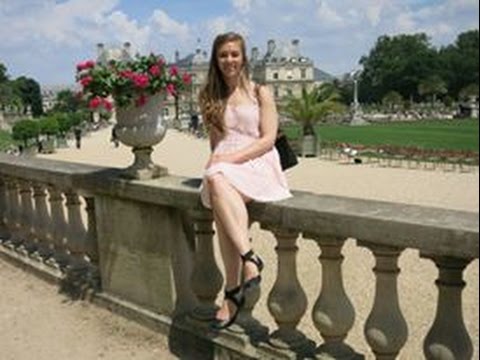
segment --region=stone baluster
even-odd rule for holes
[[[82,220],[81,211],[81,203],[78,194],[72,190],[65,193],[68,218],[67,237],[67,248],[70,254],[71,254],[77,258],[82,259],[86,253],[86,230]]]
[[[276,238],[277,242],[276,248],[278,263],[277,277],[273,287],[268,297],[268,308],[278,327],[270,336],[270,343],[275,347],[282,349],[289,349],[297,351],[308,351],[309,341],[297,328],[300,321],[306,312],[307,304],[307,297],[298,279],[296,258],[298,250],[297,242],[299,233],[281,229],[270,228],[262,226],[272,231]]]
[[[369,243],[360,241],[358,245],[368,247],[373,253],[376,260],[376,265],[373,270],[376,276],[376,287],[374,304],[365,325],[364,332],[366,339],[377,359],[386,360],[395,360],[408,339],[408,327],[400,308],[397,281],[400,270],[398,266],[398,259],[403,249],[392,247],[376,245]]]
[[[90,262],[94,264],[98,264],[99,258],[98,244],[97,240],[96,225],[95,202],[94,197],[84,197],[86,205],[87,220],[86,247],[86,253]]]
[[[436,316],[433,324],[424,342],[424,354],[426,359],[441,360],[472,359],[473,353],[473,348],[471,339],[466,329],[463,318],[462,305],[462,292],[466,284],[463,279],[463,272],[471,260],[446,257],[438,257],[425,255],[425,257],[432,259],[439,270],[439,276],[436,282],[439,292]]]
[[[200,303],[200,306],[196,308],[192,316],[199,320],[209,320],[213,318],[216,310],[215,302],[218,294],[222,287],[223,277],[215,259],[214,250],[214,242],[213,217],[211,213],[206,211],[195,211],[190,214],[194,223],[196,239],[196,248],[194,258],[194,267],[192,273],[192,288]]]
[[[22,180],[19,182],[20,204],[20,232],[21,236],[24,241],[18,250],[25,255],[33,253],[37,248],[33,241],[35,237],[33,226],[33,206],[32,189],[31,185],[28,181]]]
[[[19,209],[18,184],[16,179],[9,177],[5,179],[6,187],[6,201],[8,205],[5,218],[6,218],[6,224],[8,228],[10,234],[10,238],[4,243],[11,248],[13,248],[21,242],[20,237],[19,231],[20,227],[19,222]]]
[[[55,255],[46,262],[55,267],[61,266],[65,263],[66,243],[66,239],[67,227],[64,208],[64,199],[62,191],[53,186],[49,186],[50,220],[50,227],[49,236],[51,236],[51,245],[55,251]]]
[[[47,205],[47,199],[46,186],[39,183],[35,183],[33,187],[34,195],[33,194],[35,207],[34,218],[34,229],[39,247],[36,255],[41,259],[49,258],[52,254],[48,241],[48,223],[50,218]]]
[[[317,350],[317,354],[322,358],[323,356],[336,359],[356,359],[358,356],[350,346],[344,342],[355,321],[355,311],[353,306],[344,289],[342,271],[342,263],[344,258],[341,252],[343,246],[346,240],[335,237],[320,235],[305,235],[305,237],[312,238],[316,241],[321,251],[319,259],[322,267],[322,286],[320,294],[314,306],[312,314],[313,323],[320,333],[325,342]]]
[[[10,238],[10,233],[7,226],[8,222],[8,206],[9,208],[7,193],[7,187],[6,183],[3,178],[0,178],[0,243],[2,243]]]

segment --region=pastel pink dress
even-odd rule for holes
[[[222,173],[232,186],[242,194],[253,200],[260,202],[268,202],[284,200],[292,196],[289,189],[285,175],[281,168],[279,154],[274,146],[271,150],[256,158],[240,164],[228,163],[215,163],[205,170],[201,191],[201,200],[205,207],[211,208],[209,187],[206,179],[216,173]],[[231,153],[247,147],[260,137],[260,110],[257,100],[252,97],[252,103],[233,106],[227,105],[225,113],[226,136],[217,144],[213,154]]]

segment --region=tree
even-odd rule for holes
[[[290,97],[287,101],[284,110],[289,116],[303,125],[303,135],[310,135],[315,133],[314,128],[315,123],[328,114],[341,112],[345,110],[345,108],[340,102],[340,97],[333,84],[326,83],[309,91],[303,89],[301,98]]]
[[[395,91],[401,94],[403,98],[418,98],[418,86],[421,81],[435,75],[438,68],[438,64],[437,51],[430,43],[426,34],[421,33],[412,35],[384,36],[380,37],[368,56],[361,57],[360,63],[364,68],[360,80],[360,94],[363,102],[379,102],[389,91]]]
[[[25,119],[26,120],[21,120],[15,123],[12,129],[12,137],[14,140],[23,141],[24,143],[24,147],[27,148],[28,146],[28,140],[33,139],[38,137],[39,133],[39,129],[38,122],[33,120]]]
[[[59,124],[57,118],[56,118],[52,116],[48,116],[50,117],[45,117],[40,119],[38,123],[39,127],[39,133],[47,136],[48,139],[51,136],[57,135],[59,132]]]
[[[459,96],[460,100],[464,100],[463,101],[470,99],[471,97],[475,97],[478,98],[479,96],[479,85],[477,84],[469,84],[471,85],[467,86],[460,91]]]
[[[402,95],[395,91],[390,91],[390,92],[386,94],[382,100],[382,104],[388,108],[392,111],[393,111],[400,106],[402,106],[404,102]]]
[[[21,76],[14,81],[14,86],[18,92],[24,106],[31,106],[32,115],[35,117],[41,116],[43,113],[42,97],[41,96],[40,86],[35,80]]]
[[[6,66],[2,63],[0,63],[0,84],[7,82],[8,80],[7,70]]]
[[[437,75],[434,75],[429,78],[421,82],[418,87],[418,91],[421,96],[432,96],[432,105],[436,104],[437,96],[440,95],[445,95],[448,91],[446,82],[442,78]]]
[[[449,91],[452,96],[458,97],[462,89],[472,84],[479,84],[479,30],[473,30],[462,33],[458,36],[454,44],[448,46],[443,48],[439,51],[439,55],[441,66],[440,74],[447,82]]]
[[[55,112],[60,112],[73,113],[79,110],[82,106],[82,102],[80,98],[76,94],[70,90],[62,90],[57,94],[56,99],[56,104],[52,110]]]

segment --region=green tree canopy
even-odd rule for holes
[[[0,62],[0,84],[1,84],[8,81],[7,69],[5,65],[4,64]]]
[[[422,81],[421,81],[418,87],[418,91],[421,96],[431,96],[432,104],[436,103],[437,96],[446,94],[448,91],[446,82],[438,75],[434,75]]]
[[[50,136],[57,135],[59,132],[59,124],[57,118],[52,116],[47,116],[49,117],[44,117],[39,120],[39,133],[45,135]]]
[[[70,90],[61,90],[57,95],[56,100],[56,104],[53,109],[54,112],[60,112],[73,113],[78,111],[82,107],[82,103],[78,96],[74,92]]]
[[[361,76],[360,94],[362,101],[373,102],[379,102],[389,91],[395,91],[402,95],[403,98],[418,98],[418,86],[421,81],[429,78],[436,73],[438,66],[438,62],[436,49],[432,46],[426,34],[422,33],[412,35],[384,36],[380,37],[368,56],[364,56],[360,62],[364,69]]]
[[[458,97],[463,89],[472,84],[479,84],[479,30],[471,30],[463,33],[459,35],[454,44],[441,49],[439,55],[441,66],[440,74],[447,82],[449,91],[452,96]]]
[[[395,108],[402,106],[404,102],[404,100],[401,94],[395,91],[391,91],[386,94],[382,100],[382,104],[387,107],[391,110],[395,110]]]
[[[38,137],[39,133],[39,125],[38,121],[26,119],[25,120],[21,120],[15,123],[12,129],[12,137],[14,140],[23,141],[26,148],[28,145],[28,140],[33,139]]]
[[[21,98],[24,106],[31,106],[32,115],[35,117],[41,116],[43,113],[43,109],[41,93],[40,86],[35,80],[28,78],[22,76],[16,79],[13,83]]]

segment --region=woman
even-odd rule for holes
[[[226,273],[225,297],[212,326],[217,329],[224,329],[232,324],[244,303],[244,291],[260,284],[263,261],[253,252],[248,233],[249,222],[246,204],[252,200],[262,202],[277,201],[292,197],[280,165],[279,156],[274,146],[278,127],[278,119],[274,99],[267,88],[256,85],[249,80],[249,70],[245,42],[241,35],[232,33],[217,36],[214,42],[211,57],[207,83],[200,95],[200,104],[204,121],[209,133],[212,154],[206,166],[201,193],[202,203],[213,210],[214,217]]]

